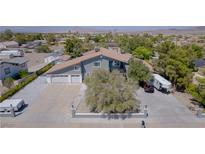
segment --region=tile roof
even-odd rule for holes
[[[96,52],[97,51],[93,50],[87,52],[82,55],[84,56],[78,57],[76,58],[68,61],[64,63],[53,66],[48,72],[47,70],[47,74],[52,73],[54,72],[65,68],[68,67],[78,64],[79,64],[84,61],[98,56],[102,55],[109,58],[123,62],[128,63],[129,59],[131,58],[131,54],[122,54],[115,51],[112,51],[104,48],[100,48],[100,50]]]

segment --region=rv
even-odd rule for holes
[[[6,110],[6,112],[11,110],[11,107],[13,107],[15,112],[19,111],[19,109],[21,109],[25,104],[23,99],[6,99],[8,100],[4,100],[4,101],[0,103],[0,112],[5,112]]]
[[[158,74],[153,74],[153,81],[152,81],[155,88],[159,90],[164,92],[168,92],[168,94],[171,90],[172,85],[171,82],[170,82]]]
[[[0,52],[0,53],[9,55],[13,55],[15,57],[23,57],[24,55],[23,51],[17,50],[4,50]]]

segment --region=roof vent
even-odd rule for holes
[[[99,52],[100,50],[100,48],[96,47],[94,48],[95,52]]]

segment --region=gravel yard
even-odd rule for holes
[[[28,69],[32,71],[34,68],[38,66],[43,64],[44,62],[44,58],[48,56],[50,54],[48,53],[39,53],[34,52],[30,53],[25,53],[24,56],[28,61],[27,65],[28,63]]]
[[[143,89],[141,88],[137,91],[139,100],[142,102],[142,105],[148,105],[148,110],[149,116],[146,120],[148,124],[148,126],[153,127],[205,127],[205,119],[201,118],[197,118],[197,116],[189,110],[187,106],[180,102],[171,94],[167,95],[160,92],[156,90],[155,91],[154,93],[145,93]]]

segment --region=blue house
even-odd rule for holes
[[[75,58],[64,63],[56,65],[52,68],[46,73],[47,77],[47,82],[50,83],[81,83],[87,75],[90,75],[94,70],[99,69],[104,69],[109,71],[118,70],[122,73],[126,73],[128,68],[128,62],[132,55],[128,54],[123,54],[116,51],[110,50],[103,48],[99,48],[85,53],[80,57]]]

